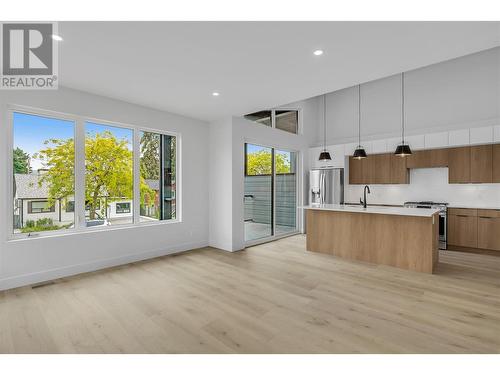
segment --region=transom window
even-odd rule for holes
[[[299,130],[299,111],[292,109],[280,109],[278,110],[269,110],[261,111],[245,115],[244,118],[251,121],[267,126],[282,130],[294,134],[298,134]]]

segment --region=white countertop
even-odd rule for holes
[[[328,204],[311,204],[313,205],[302,206],[298,208],[308,209],[321,210],[345,212],[364,213],[394,215],[407,216],[430,217],[439,211],[438,209],[412,208],[383,206],[368,206],[366,209],[359,205],[350,205]]]
[[[500,205],[489,205],[465,204],[452,204],[452,203],[448,205],[448,208],[459,208],[478,209],[485,209],[500,210]]]

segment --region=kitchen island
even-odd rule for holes
[[[365,207],[353,205],[320,204],[301,207],[307,210],[306,220],[307,236],[307,250],[337,256],[348,259],[392,266],[419,272],[432,273],[438,260],[439,210],[435,209],[410,208],[382,206],[371,206]]]

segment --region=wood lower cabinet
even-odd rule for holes
[[[471,171],[471,156],[470,147],[459,147],[457,148],[452,148],[448,150],[449,184],[466,183],[470,183]]]
[[[494,217],[482,216],[478,216],[478,248],[486,249],[491,250],[496,250],[500,251],[500,218]]]
[[[492,179],[493,163],[492,155],[493,149],[492,145],[483,145],[479,146],[474,146],[470,147],[470,183],[492,183]]]
[[[477,248],[478,244],[478,225],[477,210],[464,210],[463,213],[456,209],[450,209],[448,217],[448,244],[450,245],[464,247]]]
[[[495,183],[500,183],[500,144],[494,144],[492,147],[492,182]]]

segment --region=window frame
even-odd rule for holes
[[[129,202],[115,202],[115,210],[116,214],[124,214],[131,213],[131,203]],[[125,209],[121,208],[120,207],[120,211],[118,208],[119,205],[125,205],[129,207]]]
[[[41,200],[43,199],[36,199],[32,200],[28,200],[28,204],[27,211],[28,214],[37,214],[50,213],[54,213],[55,211],[55,204],[51,205],[53,206],[48,206],[49,202],[47,199]],[[32,208],[33,203],[39,203],[41,202],[45,203],[48,208],[49,209],[40,209],[40,211],[33,211],[33,206]]]
[[[302,109],[295,107],[280,107],[273,109],[267,111],[271,111],[271,126],[268,126],[253,120],[246,119],[245,116],[250,114],[246,114],[242,117],[246,120],[256,124],[281,131],[291,135],[303,135],[302,128]],[[293,133],[276,127],[276,111],[297,111],[297,133]]]
[[[182,136],[180,132],[171,131],[98,118],[55,111],[14,104],[8,104],[6,109],[7,123],[6,131],[7,143],[7,160],[13,161],[14,112],[46,117],[74,122],[75,157],[74,184],[74,195],[75,209],[74,228],[62,229],[44,232],[27,233],[14,233],[14,225],[13,172],[13,162],[8,162],[6,170],[8,185],[6,190],[7,208],[7,221],[6,240],[9,241],[51,237],[84,233],[127,229],[145,226],[174,224],[182,222],[182,210],[183,206],[182,197]],[[133,130],[132,144],[133,156],[133,202],[140,202],[140,132],[152,132],[162,135],[176,137],[176,218],[168,220],[148,221],[140,222],[140,204],[132,204],[133,222],[129,224],[121,224],[116,226],[86,227],[85,220],[85,123],[88,122]]]

